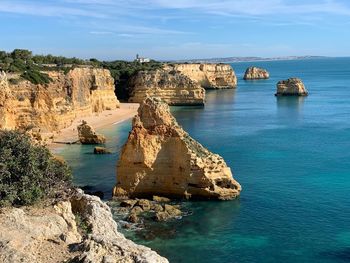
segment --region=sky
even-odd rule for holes
[[[124,59],[131,60],[137,54],[159,60],[245,56],[273,57],[299,55],[350,56],[350,0],[184,0],[0,0],[0,50],[10,51],[16,48],[30,49],[36,54],[48,54],[102,59],[107,60]]]

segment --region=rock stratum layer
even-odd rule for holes
[[[130,95],[129,102],[134,102],[141,103],[146,97],[160,97],[164,101],[170,105],[203,105],[205,100],[205,90],[196,82],[184,75],[172,70],[158,69],[160,70],[148,71],[140,71],[133,77],[131,79],[128,86]]]
[[[269,72],[265,69],[260,68],[256,67],[249,67],[245,72],[244,79],[247,80],[267,79],[269,78]]]
[[[138,245],[124,237],[117,229],[117,225],[113,218],[109,207],[97,197],[84,194],[80,189],[70,201],[60,201],[56,205],[43,208],[8,208],[0,210],[0,262],[23,263],[70,262],[93,263],[134,263],[138,262],[149,263],[167,263],[168,260],[160,256],[155,252],[144,246]],[[77,221],[85,226],[86,233],[81,233]]]
[[[230,65],[226,64],[176,64],[172,65],[170,64],[165,67],[170,68],[181,73],[181,74],[185,75],[191,79],[197,81],[203,88],[208,89],[212,89],[235,88],[237,85],[237,78],[234,71]]]
[[[241,186],[234,180],[230,169],[219,155],[210,152],[188,135],[177,123],[175,119],[171,114],[168,105],[155,98],[147,98],[141,105],[138,111],[138,115],[134,117],[132,129],[126,143],[123,147],[117,166],[117,183],[114,189],[114,196],[147,197],[154,195],[183,198],[226,199],[236,198],[240,194]]]
[[[43,132],[54,132],[69,126],[76,117],[88,116],[105,110],[114,109],[119,107],[119,102],[116,97],[114,91],[114,81],[109,71],[104,69],[84,68],[76,68],[71,70],[66,74],[63,72],[54,71],[46,72],[53,81],[45,85],[36,85],[24,80],[16,84],[12,84],[7,81],[6,74],[2,73],[0,77],[0,128],[12,129],[19,128],[36,128]]]
[[[308,91],[306,89],[301,79],[297,78],[288,78],[290,79],[279,81],[277,84],[277,91],[275,95],[276,96],[306,96],[308,95]]]

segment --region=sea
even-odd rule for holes
[[[324,58],[318,59],[233,63],[233,67],[238,77],[238,87],[234,89],[207,91],[205,107],[188,106],[172,107],[172,111],[177,120],[190,135],[211,151],[220,154],[232,169],[234,177],[242,186],[241,197],[232,201],[188,201],[182,203],[189,213],[181,218],[165,223],[157,223],[142,231],[122,230],[125,235],[136,242],[150,247],[171,262],[191,263],[256,262],[262,263],[273,262],[350,262],[350,58]],[[109,200],[117,176],[115,170],[120,151],[132,126],[130,120],[99,131],[107,136],[107,145],[114,153],[110,155],[92,155],[93,146],[79,145],[67,145],[60,152],[72,167],[74,174],[74,183],[79,186],[87,186],[90,190],[103,192],[105,201]],[[309,92],[309,97],[274,97],[277,82],[291,77],[301,78]],[[252,65],[266,68],[271,76],[269,80],[249,81],[243,80],[245,69]]]

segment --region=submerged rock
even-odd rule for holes
[[[265,69],[260,68],[256,67],[250,67],[246,69],[244,77],[245,80],[265,79],[267,79],[269,78],[269,74],[267,70]]]
[[[78,135],[79,139],[82,144],[101,144],[106,142],[106,138],[102,135],[96,133],[93,128],[89,125],[88,125],[86,121],[84,121],[77,127],[78,131]]]
[[[277,84],[277,91],[275,95],[276,96],[306,96],[308,95],[308,91],[306,89],[301,79],[297,78],[288,78],[290,79],[279,81]]]
[[[232,174],[222,157],[209,151],[187,134],[178,124],[170,112],[169,106],[156,98],[148,98],[139,106],[138,115],[133,118],[133,126],[126,143],[123,147],[117,166],[117,183],[113,192],[114,196],[124,196],[137,197],[159,195],[169,197],[188,198],[220,199],[224,200],[236,198],[240,193],[241,189],[240,184],[232,178]]]

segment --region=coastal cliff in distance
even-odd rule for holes
[[[152,96],[160,97],[164,101],[170,105],[204,105],[205,97],[205,91],[197,82],[192,80],[188,77],[173,70],[167,69],[157,69],[159,70],[147,71],[141,71],[131,78],[129,82],[129,89],[130,95],[129,102],[135,102],[140,103],[148,97],[154,97]]]
[[[114,196],[147,197],[154,195],[182,198],[188,198],[219,199],[223,200],[232,199],[238,196],[241,190],[240,184],[233,179],[231,171],[222,157],[209,151],[187,134],[179,125],[171,114],[168,105],[157,98],[148,98],[139,106],[138,115],[134,117],[132,129],[126,143],[123,147],[117,166],[117,183],[113,191]]]
[[[0,129],[23,129],[34,128],[43,133],[52,133],[69,126],[76,117],[82,117],[87,116],[107,110],[115,109],[119,106],[119,102],[116,97],[114,91],[114,81],[110,74],[109,70],[85,67],[71,69],[66,74],[62,71],[50,71],[46,72],[52,81],[47,84],[40,84],[36,85],[26,80],[20,80],[18,75],[2,73],[0,77]],[[8,81],[10,75],[12,82]]]
[[[206,63],[208,64],[169,64],[164,67],[169,67],[176,71],[180,72],[180,73],[185,75],[191,79],[197,81],[203,88],[208,89],[236,88],[237,84],[237,78],[233,69],[229,64],[212,64]]]

